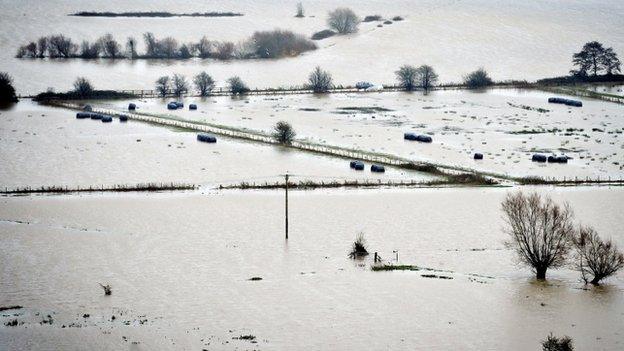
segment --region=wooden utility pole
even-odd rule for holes
[[[289,175],[285,173],[285,238],[287,241],[288,237],[288,231],[289,227],[288,220],[288,185]]]

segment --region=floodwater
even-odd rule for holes
[[[139,111],[155,114],[166,114],[180,118],[260,131],[268,133],[277,121],[284,120],[290,123],[298,134],[298,138],[326,144],[392,154],[412,159],[516,176],[535,176],[561,179],[565,178],[624,179],[624,109],[621,105],[590,99],[580,99],[584,105],[580,108],[547,103],[550,93],[507,89],[493,89],[486,92],[474,92],[463,90],[435,91],[428,94],[399,92],[332,94],[325,96],[303,95],[273,96],[252,96],[240,99],[225,97],[213,97],[205,99],[187,98],[185,102],[197,102],[198,111],[179,110],[169,111],[165,108],[168,100],[150,99],[139,101]],[[533,153],[564,154],[571,158],[567,164],[547,164],[531,162]],[[427,144],[403,140],[404,131],[432,135],[433,143]],[[127,108],[128,100],[97,104],[122,111]],[[484,160],[472,160],[475,152],[484,153]]]
[[[386,18],[401,16],[406,20],[380,27],[374,22],[361,24],[359,33],[350,36],[330,38],[319,42],[320,49],[295,58],[275,60],[216,62],[210,60],[164,61],[144,61],[20,60],[13,57],[18,47],[41,36],[62,33],[79,42],[84,39],[93,40],[110,31],[123,44],[129,35],[141,39],[143,32],[152,31],[157,37],[172,36],[180,42],[196,41],[204,34],[213,40],[241,41],[258,30],[289,29],[307,36],[326,28],[326,13],[338,6],[333,0],[304,2],[307,17],[300,19],[294,17],[297,0],[273,1],[269,0],[219,1],[204,2],[188,1],[139,0],[130,2],[117,0],[96,3],[83,0],[72,1],[0,0],[0,71],[7,71],[14,77],[18,93],[34,94],[52,87],[59,91],[68,90],[77,76],[85,76],[101,89],[151,89],[156,79],[164,74],[181,73],[190,76],[204,70],[214,76],[221,87],[230,76],[238,75],[252,87],[270,87],[299,85],[305,82],[310,71],[318,64],[332,73],[337,84],[351,84],[363,80],[386,84],[394,82],[394,71],[403,64],[430,64],[437,70],[443,82],[458,82],[467,73],[484,65],[495,79],[534,79],[567,74],[571,67],[571,57],[588,41],[597,40],[614,49],[619,55],[624,55],[624,3],[619,0],[572,0],[538,1],[490,0],[461,1],[455,0],[341,1],[339,5],[353,8],[361,17],[378,14]],[[221,18],[94,18],[66,16],[77,11],[158,11],[181,12],[230,11],[245,13],[243,17]]]
[[[601,288],[583,290],[577,273],[567,269],[548,272],[548,284],[536,283],[528,270],[515,264],[513,253],[505,248],[499,204],[510,188],[464,189],[293,191],[290,200],[290,240],[283,239],[283,192],[225,191],[207,193],[0,197],[0,293],[2,305],[23,305],[25,309],[0,312],[1,325],[14,318],[24,323],[15,327],[0,327],[0,343],[5,349],[62,350],[101,349],[157,350],[200,349],[265,349],[270,350],[321,349],[536,350],[548,333],[571,336],[578,350],[622,350],[624,326],[624,275],[620,273]],[[624,246],[622,208],[623,188],[543,188],[539,191],[570,202],[579,221],[594,226],[602,235],[611,236],[620,247]],[[370,249],[386,260],[395,263],[397,249],[400,262],[440,270],[433,273],[453,279],[424,278],[422,274],[433,272],[371,272],[369,259],[354,262],[346,257],[352,241],[358,232],[364,232]],[[97,282],[112,284],[113,295],[105,298]],[[256,345],[233,337],[256,335]],[[51,315],[53,324],[39,324]]]

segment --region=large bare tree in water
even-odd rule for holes
[[[502,205],[506,226],[505,230],[511,237],[510,246],[515,249],[521,262],[531,267],[536,274],[537,279],[545,279],[547,269],[560,267],[565,264],[566,257],[570,249],[575,231],[572,219],[574,214],[567,203],[561,206],[553,202],[552,198],[534,193],[527,195],[521,192],[508,194]]]

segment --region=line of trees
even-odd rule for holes
[[[420,88],[427,91],[437,84],[438,76],[432,66],[427,65],[423,65],[419,67],[415,67],[411,65],[402,65],[395,73],[399,86],[406,90],[411,91]]]
[[[614,274],[624,267],[624,255],[610,239],[605,240],[601,238],[593,228],[586,226],[575,227],[573,220],[573,212],[568,203],[561,205],[557,204],[549,197],[533,193],[526,195],[521,192],[508,194],[502,205],[506,225],[505,230],[511,238],[509,245],[515,250],[520,261],[534,270],[537,279],[545,279],[547,270],[551,268],[558,268],[568,264],[568,260],[572,251],[572,267],[579,271],[584,282],[599,285],[602,280]]]
[[[164,97],[170,94],[178,96],[188,93],[191,88],[191,82],[188,81],[184,75],[178,74],[174,74],[171,76],[162,76],[157,79],[155,83],[155,89],[160,96]],[[192,84],[199,94],[201,96],[208,96],[215,86],[215,81],[207,72],[203,71],[194,76],[192,80]],[[244,94],[250,90],[241,78],[237,76],[232,76],[227,81],[228,87],[228,91],[235,95],[239,94]]]
[[[152,32],[146,32],[143,36],[145,51],[142,55],[138,53],[138,41],[133,37],[128,37],[124,47],[110,34],[106,34],[93,42],[85,40],[79,44],[68,37],[61,34],[42,37],[19,48],[16,57],[21,58],[74,58],[93,59],[102,58],[119,59],[123,58],[136,59],[186,59],[194,57],[203,58],[212,58],[221,60],[263,58],[276,58],[288,56],[296,56],[304,52],[317,49],[316,44],[303,36],[290,31],[277,29],[272,31],[257,31],[248,39],[236,44],[232,42],[210,40],[205,36],[195,43],[179,43],[174,37],[157,38]]]

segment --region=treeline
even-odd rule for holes
[[[157,38],[150,32],[146,32],[143,36],[145,50],[142,54],[138,52],[138,41],[133,37],[128,37],[123,47],[111,34],[106,34],[95,41],[91,42],[84,40],[79,44],[72,39],[61,34],[46,36],[22,46],[18,50],[16,57],[21,58],[70,58],[97,59],[102,58],[115,59],[188,59],[193,57],[204,58],[211,58],[220,60],[266,58],[277,58],[297,55],[317,48],[316,44],[303,36],[287,30],[275,30],[271,31],[257,31],[248,39],[236,44],[232,42],[209,40],[205,35],[197,42],[181,43],[173,37]]]
[[[230,17],[243,16],[243,13],[227,12],[206,12],[202,13],[198,12],[188,13],[173,13],[160,11],[140,12],[122,12],[118,13],[114,12],[104,12],[84,11],[74,13],[68,16],[94,17]]]

